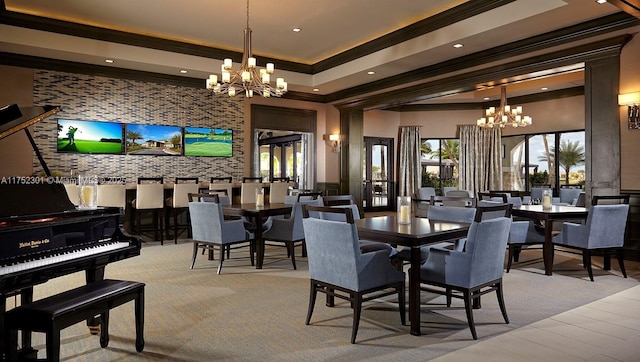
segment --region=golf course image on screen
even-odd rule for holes
[[[204,156],[227,157],[232,157],[232,145],[233,133],[231,129],[208,128],[188,127],[184,127],[184,156]]]
[[[121,154],[124,152],[123,143],[123,123],[82,120],[57,119],[57,151],[61,152],[91,154]]]

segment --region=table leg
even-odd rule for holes
[[[265,249],[265,245],[264,240],[262,234],[263,234],[262,225],[262,218],[259,214],[255,219],[256,228],[255,230],[256,252],[256,269],[262,269],[264,259]]]
[[[410,329],[410,333],[417,336],[421,335],[420,326],[421,322],[420,317],[420,259],[421,255],[419,247],[411,248],[411,256],[410,260],[411,268],[409,274],[409,309]]]
[[[548,218],[545,222],[545,239],[543,247],[543,256],[545,271],[545,275],[552,275],[553,264],[554,252],[554,248],[552,242],[553,221]]]

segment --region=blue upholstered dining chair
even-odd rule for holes
[[[420,187],[414,196],[415,206],[415,210],[414,212],[417,217],[425,217],[427,213],[429,207],[430,201],[432,196],[436,196],[436,191],[434,187]]]
[[[431,220],[466,223],[472,223],[476,214],[476,208],[470,207],[445,206],[439,205],[431,205],[428,210],[427,214],[427,218]],[[433,245],[425,246],[421,247],[421,260],[427,260],[429,251],[432,247],[447,248],[458,250],[460,251],[464,249],[465,239],[461,239],[453,242],[444,242]],[[396,257],[400,259],[404,262],[410,261],[410,248],[404,248],[396,254]]]
[[[580,224],[565,222],[560,233],[553,238],[553,245],[582,250],[583,263],[588,272],[590,280],[594,282],[591,260],[591,255],[596,252],[609,254],[615,252],[622,273],[625,279],[627,276],[623,260],[623,250],[624,238],[629,208],[629,204],[621,204],[617,205],[595,205],[591,207],[585,224]]]
[[[358,207],[353,201],[353,197],[350,195],[340,195],[343,196],[349,196],[349,198],[325,197],[322,198],[322,205],[327,207],[340,208],[349,208],[351,209],[354,220],[360,219],[360,215]],[[384,250],[388,251],[390,257],[394,256],[398,253],[397,249],[388,244],[367,240],[360,239],[360,249],[363,253],[380,250]],[[345,213],[339,212],[321,212],[316,216],[321,219],[346,222],[346,217]],[[332,206],[328,205],[338,200],[345,202],[341,204]]]
[[[225,259],[225,251],[228,253],[231,248],[249,247],[251,265],[254,265],[254,247],[255,241],[251,238],[251,234],[245,230],[243,220],[234,220],[226,221],[223,214],[222,205],[217,202],[203,202],[191,201],[188,205],[191,218],[191,224],[193,243],[193,253],[191,265],[191,270],[194,267],[198,248],[212,249],[217,246],[219,249],[219,262],[217,274],[220,274],[223,263]],[[210,197],[217,201],[217,195],[206,195],[206,197]]]
[[[510,227],[508,243],[508,251],[506,272],[510,271],[513,261],[518,261],[520,251],[532,245],[542,245],[544,242],[544,236],[535,229],[533,221],[526,220],[520,221],[513,221]],[[499,217],[511,217],[511,209],[514,203],[504,203],[496,201],[491,201],[483,200],[478,202],[476,221],[481,220],[486,220]],[[507,196],[507,200],[513,199]]]
[[[292,263],[294,270],[297,270],[295,258],[295,249],[296,243],[302,245],[305,239],[305,235],[302,223],[302,212],[301,208],[303,204],[321,205],[321,199],[317,199],[315,200],[301,201],[297,202],[293,205],[290,217],[286,219],[273,219],[270,228],[262,234],[265,242],[280,242],[284,243],[287,249],[287,256],[291,258]],[[303,255],[306,255],[306,249]]]
[[[361,313],[362,303],[390,295],[397,294],[401,323],[405,324],[405,273],[397,270],[392,265],[385,250],[381,250],[364,253],[360,252],[360,243],[351,208],[314,207],[306,204],[303,211],[304,218],[303,223],[308,253],[308,257],[310,284],[310,296],[307,316],[305,324],[309,326],[314,309],[317,292],[325,293],[327,297],[327,306],[333,307],[334,296],[349,301],[353,310],[353,321],[351,339],[351,343],[355,343]],[[345,221],[335,221],[309,217],[309,211],[327,213],[343,213]]]
[[[464,251],[452,250],[440,248],[431,248],[427,261],[422,265],[419,271],[423,290],[439,294],[447,295],[447,306],[451,304],[450,297],[460,298],[464,301],[468,324],[474,340],[477,338],[473,316],[472,302],[484,294],[495,291],[497,295],[498,303],[504,319],[508,325],[509,322],[504,302],[502,287],[502,280],[504,269],[504,252],[506,247],[512,220],[506,216],[472,223],[468,233]],[[459,293],[451,293],[452,290]]]

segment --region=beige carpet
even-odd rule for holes
[[[232,259],[225,262],[221,275],[216,275],[217,260],[212,262],[199,255],[195,270],[189,270],[192,245],[188,240],[179,240],[179,244],[144,243],[140,256],[111,264],[107,268],[107,277],[147,282],[146,295],[145,350],[136,354],[134,345],[135,335],[132,303],[117,308],[111,313],[110,344],[106,349],[100,349],[98,336],[89,335],[85,326],[81,323],[62,331],[62,359],[69,361],[137,361],[158,360],[181,361],[248,360],[271,361],[355,361],[359,360],[400,361],[426,361],[474,344],[467,326],[464,310],[460,301],[454,301],[459,308],[445,311],[441,306],[424,306],[421,326],[424,336],[410,336],[408,326],[401,326],[396,304],[386,301],[370,302],[363,312],[356,345],[349,344],[352,317],[351,310],[342,300],[335,308],[327,308],[319,297],[310,327],[304,325],[308,300],[308,278],[306,258],[298,258],[298,270],[294,271],[282,248],[268,248],[264,269],[257,270],[249,266],[248,250],[232,251]],[[596,281],[592,283],[574,255],[563,253],[556,253],[555,273],[551,277],[543,275],[539,251],[528,251],[505,278],[505,298],[511,324],[504,324],[493,293],[484,297],[482,308],[474,313],[480,341],[493,337],[637,285],[640,274],[638,263],[628,263],[629,279],[621,278],[615,264],[613,271],[594,270]],[[83,284],[83,274],[73,274],[36,287],[35,299]],[[44,357],[43,335],[35,333],[34,345]],[[442,298],[422,293],[424,302],[442,302]]]

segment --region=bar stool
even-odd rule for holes
[[[220,203],[223,205],[231,204],[233,197],[233,190],[232,177],[211,177],[209,185],[209,194],[217,194],[220,200]]]
[[[185,230],[190,233],[190,227],[188,199],[188,195],[191,193],[198,193],[199,189],[199,181],[198,177],[176,177],[175,180],[173,190],[173,197],[166,199],[166,205],[167,215],[165,222],[167,237],[169,237],[169,230],[172,228],[173,230],[174,243],[177,244],[178,230]],[[183,224],[178,223],[178,216],[181,214],[186,214],[187,221]],[[171,228],[170,224],[172,220],[174,222]]]
[[[136,197],[132,202],[132,208],[134,219],[134,230],[139,236],[143,230],[141,226],[141,215],[144,213],[151,213],[153,220],[153,225],[144,229],[154,231],[156,240],[160,237],[161,246],[163,243],[163,225],[162,220],[164,216],[164,186],[162,177],[139,177],[136,186]]]
[[[126,206],[126,188],[125,184],[98,184],[97,189],[97,206],[106,207],[118,207],[124,210]]]
[[[293,187],[293,183],[286,181],[280,182],[274,182],[270,183],[269,188],[269,203],[285,203],[285,199],[288,194],[289,190]]]
[[[261,183],[263,182],[263,178],[261,177],[243,177],[242,181],[243,183],[252,182]]]

